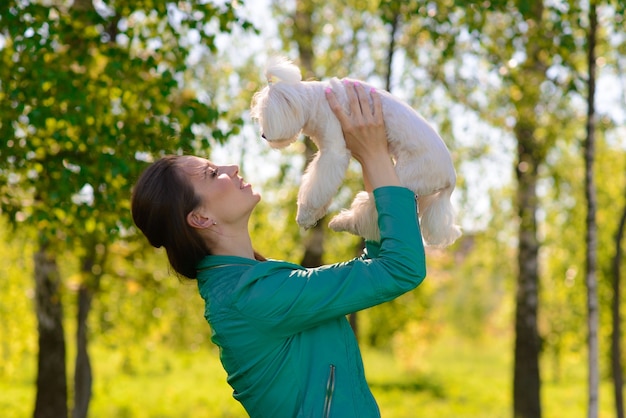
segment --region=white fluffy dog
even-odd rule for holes
[[[303,176],[298,196],[297,223],[306,228],[312,227],[325,214],[330,202],[337,192],[344,178],[351,156],[345,145],[340,123],[328,105],[325,95],[325,88],[330,86],[344,108],[348,109],[348,99],[342,82],[335,77],[327,82],[310,81],[302,82],[300,70],[287,59],[279,58],[272,60],[265,71],[270,84],[254,95],[251,110],[252,117],[259,121],[263,136],[273,148],[283,148],[296,140],[301,132],[310,137],[319,150]],[[396,171],[402,185],[412,190],[417,196],[423,239],[427,245],[443,247],[452,244],[461,234],[460,228],[455,225],[453,209],[449,200],[457,179],[449,151],[437,132],[413,109],[387,92],[378,90],[381,99],[390,152],[394,158]],[[343,210],[329,222],[329,228],[338,231],[346,231],[370,240],[378,240],[380,236],[377,224],[377,215],[373,197],[369,193],[362,191],[357,194],[349,210]],[[362,83],[367,91],[372,86]]]

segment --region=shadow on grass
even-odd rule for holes
[[[386,392],[391,392],[395,391],[411,393],[415,393],[419,392],[428,393],[435,398],[442,399],[446,397],[445,389],[438,382],[423,378],[416,378],[409,380],[405,379],[397,381],[373,381],[369,382],[369,385],[372,390],[378,390]]]

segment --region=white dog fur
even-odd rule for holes
[[[263,136],[272,148],[283,148],[296,140],[301,132],[310,137],[319,150],[303,176],[298,195],[297,223],[306,228],[312,227],[325,214],[332,199],[336,194],[344,178],[351,156],[345,145],[340,123],[330,108],[325,97],[325,88],[330,87],[346,111],[348,107],[348,99],[342,82],[336,77],[327,82],[311,81],[302,82],[300,70],[291,62],[283,58],[273,58],[266,69],[269,84],[253,96],[251,114],[260,124]],[[414,110],[385,91],[377,90],[381,99],[390,152],[394,159],[397,174],[402,185],[412,190],[417,198],[423,239],[427,245],[443,247],[451,244],[462,234],[455,222],[450,197],[456,183],[456,176],[449,151],[437,132]],[[369,240],[379,240],[380,236],[377,223],[377,215],[373,197],[363,190],[357,194],[349,210],[343,210],[329,222],[329,228],[338,231],[346,231]],[[372,87],[361,82],[367,91]]]

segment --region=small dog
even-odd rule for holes
[[[302,82],[300,70],[291,62],[283,58],[273,58],[265,72],[269,84],[253,96],[250,115],[261,125],[263,138],[274,148],[283,148],[295,141],[301,132],[310,137],[319,150],[303,176],[298,195],[297,223],[306,228],[314,226],[318,220],[324,216],[332,199],[336,194],[344,178],[351,155],[345,144],[340,124],[326,100],[325,88],[329,86],[347,111],[348,101],[343,82],[334,77],[328,82],[309,81]],[[417,199],[423,239],[427,245],[443,247],[450,245],[462,234],[455,222],[450,197],[456,185],[456,176],[449,151],[437,132],[413,109],[387,92],[378,90],[381,99],[390,152],[395,162],[395,168],[401,184],[414,192]],[[329,227],[336,231],[346,231],[369,240],[380,240],[374,197],[369,193],[362,191],[357,194],[349,210],[343,210],[329,222]],[[371,86],[361,83],[368,91]]]

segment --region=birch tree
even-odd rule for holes
[[[588,69],[587,80],[587,108],[586,137],[584,144],[585,178],[585,195],[587,204],[586,227],[586,270],[585,281],[587,289],[587,320],[588,372],[588,418],[597,418],[599,405],[599,341],[598,337],[599,315],[597,281],[597,232],[596,217],[597,207],[594,173],[595,151],[595,124],[596,48],[598,24],[596,0],[591,0],[589,6],[589,26],[587,32],[587,65]]]

